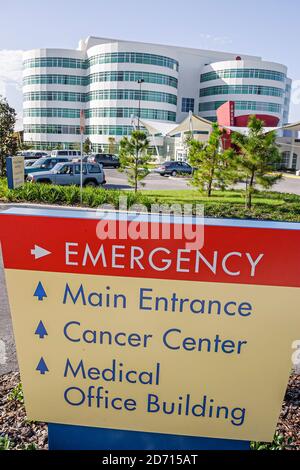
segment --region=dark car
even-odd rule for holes
[[[156,169],[154,171],[162,176],[170,176],[184,175],[190,175],[193,173],[193,169],[188,163],[179,161],[172,161],[170,162],[166,162],[161,165]]]
[[[101,164],[105,168],[119,168],[120,164],[119,157],[113,154],[109,154],[107,153],[103,154],[97,153],[99,154],[94,154],[90,157],[90,161]]]

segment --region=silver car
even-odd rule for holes
[[[66,163],[58,163],[52,170],[33,173],[29,173],[27,178],[28,182],[62,185],[80,185],[81,167],[80,163],[76,162],[74,163],[68,162]],[[83,172],[82,177],[84,186],[88,186],[95,187],[106,183],[105,176],[102,166],[96,163],[83,163]]]

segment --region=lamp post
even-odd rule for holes
[[[140,130],[140,119],[141,103],[141,91],[142,83],[144,83],[144,79],[140,79],[136,81],[139,85],[139,97],[138,114],[138,130]]]

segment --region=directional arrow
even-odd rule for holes
[[[34,293],[34,296],[37,297],[39,301],[43,301],[45,296],[46,298],[47,296],[47,295],[41,282],[39,282],[37,287]]]
[[[40,372],[40,374],[44,375],[47,372],[49,372],[49,370],[42,356],[36,368],[36,370]]]
[[[48,335],[47,331],[42,321],[40,321],[37,328],[36,329],[35,334],[38,335],[39,335],[40,339],[44,339],[45,336]]]
[[[31,256],[32,254],[35,258],[35,260],[36,260],[51,254],[51,252],[35,244],[33,249],[31,249]]]

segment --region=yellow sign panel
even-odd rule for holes
[[[217,284],[162,280],[50,273],[41,273],[7,270],[6,274],[26,403],[28,419],[71,424],[186,435],[267,441],[272,439],[284,394],[289,373],[291,349],[295,329],[299,328],[299,316],[296,310],[289,316],[289,332],[281,331],[280,317],[286,306],[299,304],[299,289],[280,287],[238,285],[238,290],[227,284]],[[33,293],[41,281],[46,296],[41,302]],[[37,365],[42,356],[46,370],[43,374],[32,365]]]

